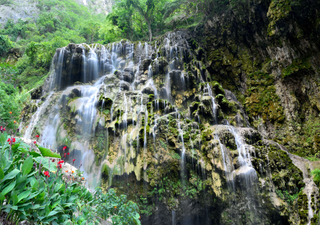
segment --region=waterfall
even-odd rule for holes
[[[61,83],[62,71],[64,60],[65,52],[65,48],[62,48],[59,53],[58,60],[58,70],[56,71],[56,75],[58,78],[59,79],[58,82],[59,87],[61,87]]]
[[[148,44],[149,43],[145,42],[145,50],[146,58],[149,58],[148,53]]]
[[[65,144],[64,140],[70,140],[69,152],[74,154],[77,163],[83,162],[82,170],[87,181],[87,187],[93,189],[100,185],[105,188],[115,188],[131,197],[133,190],[148,200],[148,210],[154,214],[148,217],[165,218],[163,224],[224,224],[221,218],[227,216],[231,224],[241,224],[239,219],[242,212],[248,212],[250,218],[242,219],[248,224],[257,224],[263,214],[261,209],[265,206],[258,192],[258,182],[267,182],[261,176],[262,172],[254,169],[258,166],[263,167],[263,161],[253,154],[259,150],[245,142],[248,133],[243,133],[246,128],[217,124],[221,121],[229,121],[234,124],[234,113],[224,112],[225,108],[208,82],[204,87],[200,84],[206,80],[205,73],[200,74],[197,67],[201,70],[202,66],[194,55],[194,49],[189,49],[188,41],[178,32],[170,32],[155,43],[134,43],[124,40],[106,45],[71,44],[56,51],[53,61],[52,77],[56,79],[51,83],[56,85],[42,103],[39,99],[37,111],[31,117],[25,116],[28,124],[24,137],[30,139],[35,129],[41,134],[41,142],[55,150]],[[313,210],[314,188],[307,193],[309,225],[317,211]],[[197,93],[198,88],[202,86],[207,93]],[[239,102],[236,113],[243,109]],[[219,213],[220,217],[216,220],[212,218]],[[272,173],[267,179],[272,180]]]
[[[45,101],[41,106],[37,108],[37,110],[33,115],[25,132],[24,137],[26,139],[31,139],[32,137],[32,133],[39,120],[42,115],[43,111],[45,110],[49,103],[52,95],[53,95],[53,92],[50,92],[50,93],[47,97]]]
[[[145,113],[144,128],[144,153],[146,153],[147,149],[147,132],[148,116],[148,111],[146,108]]]
[[[237,148],[239,155],[238,160],[241,166],[250,167],[252,167],[251,159],[250,154],[247,148],[246,149],[246,145],[243,141],[242,138],[239,134],[235,127],[231,126],[227,126],[229,130],[233,135],[235,139],[237,147]]]
[[[216,139],[219,143],[219,147],[220,145],[221,152],[223,163],[224,168],[227,180],[233,184],[233,175],[232,173],[234,170],[232,163],[230,160],[229,156],[227,152],[228,151],[225,146],[221,143],[219,136],[217,134],[213,137],[215,137],[215,141]],[[234,190],[234,185],[233,188]]]
[[[216,125],[217,123],[217,114],[216,116],[217,112],[217,107],[215,101],[215,99],[213,95],[212,90],[209,84],[210,83],[207,83],[207,87],[209,96],[211,97],[212,103],[212,111],[214,116],[215,122]]]

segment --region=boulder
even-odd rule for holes
[[[151,65],[152,60],[150,59],[144,59],[141,63],[139,69],[140,71],[144,71],[148,70],[150,63]]]
[[[163,99],[167,99],[168,98],[166,89],[163,87],[160,89],[160,98]]]
[[[124,68],[125,64],[125,60],[121,60],[119,65],[120,65],[121,68]]]
[[[148,94],[154,94],[154,89],[151,87],[145,87],[142,91],[142,93],[150,95]]]
[[[129,73],[125,72],[124,73],[120,73],[122,74],[118,77],[120,80],[123,80],[127,82],[132,82],[132,81],[133,76]]]
[[[76,53],[82,53],[83,49],[80,47],[76,47]]]
[[[75,97],[81,97],[81,92],[80,88],[75,88],[71,91],[72,93]]]
[[[148,75],[144,75],[146,74],[142,75],[141,76],[140,82],[142,83],[145,83],[148,79]]]
[[[31,99],[40,99],[40,98],[42,94],[42,86],[39,87],[35,89],[31,92]]]
[[[122,81],[120,83],[120,89],[124,91],[125,89],[126,91],[130,90],[130,84],[128,82]]]
[[[124,72],[128,73],[132,75],[134,75],[134,72],[132,67],[128,67],[124,69]]]

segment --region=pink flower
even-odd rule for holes
[[[38,142],[35,141],[32,143],[36,144]]]
[[[69,151],[67,154],[68,155],[70,155]]]
[[[39,138],[39,135],[36,135],[36,138]]]
[[[73,159],[73,162],[75,162],[75,159]]]
[[[65,145],[63,148],[63,151],[67,149],[67,147]]]
[[[65,161],[61,160],[57,163],[59,164],[64,163],[64,162]]]

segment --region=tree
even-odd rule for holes
[[[114,42],[120,39],[121,39],[121,32],[118,26],[113,25],[111,21],[109,20],[106,21],[106,22],[101,25],[99,32],[99,38],[104,41],[103,42],[107,44],[107,43]]]
[[[100,23],[99,23],[95,21],[91,20],[87,22],[83,28],[82,26],[81,33],[81,34],[86,38],[89,43],[93,43],[98,34],[98,32],[100,28]]]
[[[162,13],[164,5],[168,0],[121,0],[113,7],[113,11],[108,17],[113,23],[113,24],[118,26],[127,36],[131,38],[135,36],[137,38],[142,34],[148,37],[149,41],[152,41],[154,31],[158,24],[163,24]]]
[[[156,2],[159,2],[156,0],[147,0],[144,5],[143,2],[145,1],[137,0],[130,0],[130,2],[135,9],[137,9],[140,14],[144,19],[147,24],[149,33],[149,41],[152,41],[152,29],[151,25],[154,19],[154,15],[153,15],[156,8]]]
[[[12,43],[8,36],[4,35],[0,35],[0,56],[4,56],[14,45],[13,46],[13,41]]]
[[[121,0],[123,1],[118,1],[114,6],[112,12],[113,13],[108,14],[107,19],[107,23],[109,22],[118,27],[121,31],[123,36],[124,36],[128,39],[133,39],[131,38],[135,36],[135,32],[133,28],[133,17],[134,11],[132,6],[128,0]]]
[[[166,3],[164,9],[163,17],[166,21],[174,26],[180,23],[185,24],[188,26],[190,25],[190,22],[197,26],[203,22],[204,22],[215,13],[224,11],[228,5],[228,4],[233,2],[233,0],[177,0],[171,1]]]

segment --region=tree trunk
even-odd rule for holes
[[[148,25],[149,35],[149,40],[151,43],[152,39],[152,36],[151,23],[152,22],[148,21]]]

